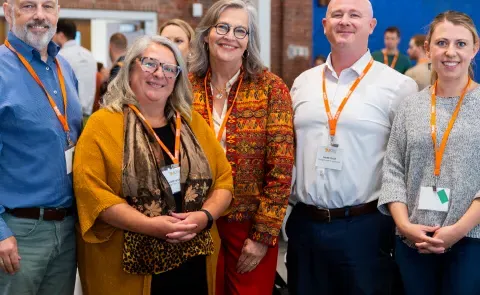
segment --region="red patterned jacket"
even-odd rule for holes
[[[232,167],[232,172],[234,180],[235,196],[232,206],[232,210],[227,217],[231,221],[242,221],[253,219],[253,225],[250,235],[252,240],[272,246],[278,244],[278,237],[288,202],[290,191],[292,171],[294,160],[294,139],[292,103],[288,88],[280,78],[265,70],[252,78],[242,80],[236,101],[226,125],[226,155]],[[194,97],[194,109],[201,114],[208,123],[209,121],[206,103],[205,86],[205,76],[201,77],[190,75]],[[239,79],[231,88],[228,99],[228,109],[232,105],[239,83]],[[211,88],[207,87],[210,108],[213,107]],[[208,76],[206,85],[211,85]]]

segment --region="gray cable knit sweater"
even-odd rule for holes
[[[429,88],[408,97],[403,101],[398,110],[394,122],[384,161],[382,189],[378,204],[380,211],[385,214],[389,214],[387,204],[393,202],[403,202],[408,206],[409,219],[412,223],[433,226],[447,226],[456,223],[465,213],[475,198],[480,196],[480,86],[466,94],[457,119],[448,139],[441,167],[441,174],[438,181],[438,187],[451,188],[449,208],[448,212],[431,211],[418,209],[419,195],[421,186],[431,187],[434,183],[434,154],[430,126],[430,120],[431,96]],[[446,98],[437,96],[437,145],[439,145],[459,99],[459,97]],[[480,238],[480,226],[476,226],[467,236],[474,238]]]

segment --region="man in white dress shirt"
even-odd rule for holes
[[[96,81],[97,63],[91,52],[77,44],[75,40],[77,30],[74,22],[66,19],[60,19],[57,25],[57,30],[56,34],[53,38],[53,41],[61,47],[59,54],[65,58],[72,67],[78,81],[78,85],[79,97],[82,108],[83,116],[87,117],[91,115],[96,89]]]
[[[326,16],[323,20],[324,32],[331,45],[331,52],[326,63],[302,73],[295,81],[291,91],[294,113],[294,122],[296,137],[296,163],[293,175],[292,200],[295,204],[286,226],[288,238],[288,284],[291,295],[329,294],[333,295],[346,294],[386,295],[391,294],[395,267],[391,254],[394,230],[393,220],[377,212],[377,203],[380,187],[382,163],[396,109],[403,98],[418,91],[414,81],[381,63],[373,61],[368,46],[368,39],[376,25],[371,4],[368,0],[331,0]]]

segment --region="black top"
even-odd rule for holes
[[[114,64],[110,71],[110,76],[108,82],[109,83],[117,76],[120,70],[123,65],[123,64],[125,57],[126,56],[122,56],[118,58],[118,59]]]
[[[153,129],[157,135],[162,141],[172,154],[174,154],[175,142],[175,134],[170,125],[168,124],[165,126],[157,128],[153,128]],[[178,192],[173,195],[175,199],[176,207],[176,212],[178,213],[183,212],[183,201],[181,193],[182,192]],[[162,149],[163,156],[164,158],[165,166],[173,165],[173,162],[168,154]]]

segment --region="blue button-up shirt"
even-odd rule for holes
[[[5,208],[48,207],[69,207],[73,205],[72,172],[67,176],[66,169],[65,151],[67,147],[66,135],[45,94],[15,54],[3,44],[0,48],[0,214],[4,212]],[[61,56],[57,56],[59,48],[53,41],[48,44],[48,58],[46,62],[42,61],[39,52],[9,32],[8,41],[31,65],[58,106],[63,115],[64,105],[55,62],[55,56],[59,60],[65,80],[67,96],[67,117],[70,129],[70,136],[73,142],[77,141],[82,125],[82,112],[78,97],[76,78],[70,66]],[[13,234],[0,215],[0,242]]]

